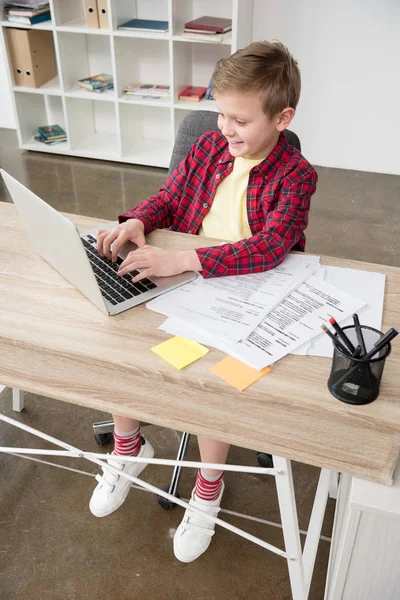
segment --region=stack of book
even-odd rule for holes
[[[39,142],[43,143],[47,145],[52,145],[60,143],[66,141],[67,137],[66,133],[64,129],[58,125],[47,125],[38,127],[38,134],[34,136],[34,139]]]
[[[107,90],[113,89],[113,77],[110,75],[101,73],[97,75],[88,77],[80,80],[78,82],[79,87],[84,90],[91,91],[97,93],[101,93]]]
[[[45,0],[6,0],[4,5],[5,13],[9,22],[25,25],[34,25],[51,19],[49,4],[49,2]]]
[[[125,96],[146,98],[150,99],[154,99],[169,100],[170,96],[170,86],[166,85],[150,84],[146,84],[136,83],[127,85],[124,89]]]
[[[215,43],[220,43],[231,36],[232,20],[223,18],[207,16],[204,16],[189,22],[185,23],[184,31],[180,34],[185,38],[198,40]]]

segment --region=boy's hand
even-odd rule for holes
[[[105,256],[115,262],[119,252],[123,245],[128,241],[135,243],[139,248],[144,246],[146,243],[144,232],[144,225],[139,219],[128,219],[127,221],[110,230],[99,230],[97,233],[97,249],[100,254]]]
[[[179,274],[189,270],[200,271],[202,268],[196,252],[194,250],[182,251],[178,251],[166,250],[152,246],[146,245],[134,251],[130,252],[119,268],[118,274],[122,276],[136,269],[144,269],[141,273],[132,279],[133,283],[146,277],[157,276],[169,276]]]

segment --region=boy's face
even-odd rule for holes
[[[294,114],[294,109],[286,109],[271,120],[263,111],[260,93],[256,92],[247,92],[232,91],[230,92],[216,94],[216,104],[219,111],[218,126],[222,133],[229,142],[229,151],[233,157],[242,157],[250,159],[262,159],[269,155],[277,143],[280,131],[283,131],[290,121]],[[289,119],[282,119],[284,111],[293,111]]]

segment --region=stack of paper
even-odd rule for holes
[[[329,318],[334,317],[340,324],[367,304],[366,299],[371,296],[363,284],[369,272],[355,271],[363,275],[356,277],[352,274],[342,274],[346,270],[330,271],[319,265],[319,257],[303,254],[289,255],[277,268],[261,273],[237,276],[205,279],[201,278],[148,302],[147,307],[168,317],[160,328],[165,331],[221,350],[227,354],[259,370],[272,364],[287,354],[296,351],[300,354],[315,353],[313,345],[315,338],[321,339],[323,348],[318,350],[319,355],[332,355],[331,342],[325,334],[321,334],[320,323],[328,324]],[[381,280],[376,276],[376,288],[382,289]],[[376,306],[380,303],[377,298],[372,311],[377,312]],[[383,299],[383,291],[376,295]],[[355,285],[348,285],[350,279]]]

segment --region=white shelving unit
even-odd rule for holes
[[[132,0],[108,0],[110,29],[95,29],[86,27],[83,9],[83,0],[49,0],[52,20],[30,27],[9,23],[4,16],[4,0],[0,0],[2,42],[8,62],[9,80],[16,118],[19,145],[23,149],[162,167],[168,167],[174,140],[181,121],[190,111],[199,109],[216,110],[213,100],[203,100],[197,103],[178,100],[180,92],[189,85],[208,86],[216,61],[251,43],[253,8],[253,0]],[[5,32],[7,27],[17,27],[39,29],[53,32],[57,76],[39,88],[15,86]],[[232,37],[219,43],[186,39],[180,35],[185,22],[204,15],[232,18]],[[123,86],[136,81],[171,85],[171,99],[167,101],[123,97]],[[119,25],[134,17],[169,21],[169,33],[134,32],[118,29]],[[67,130],[68,141],[52,146],[47,146],[32,139],[39,125],[58,123]],[[76,80],[102,72],[113,75],[115,89],[99,94],[78,89]]]

